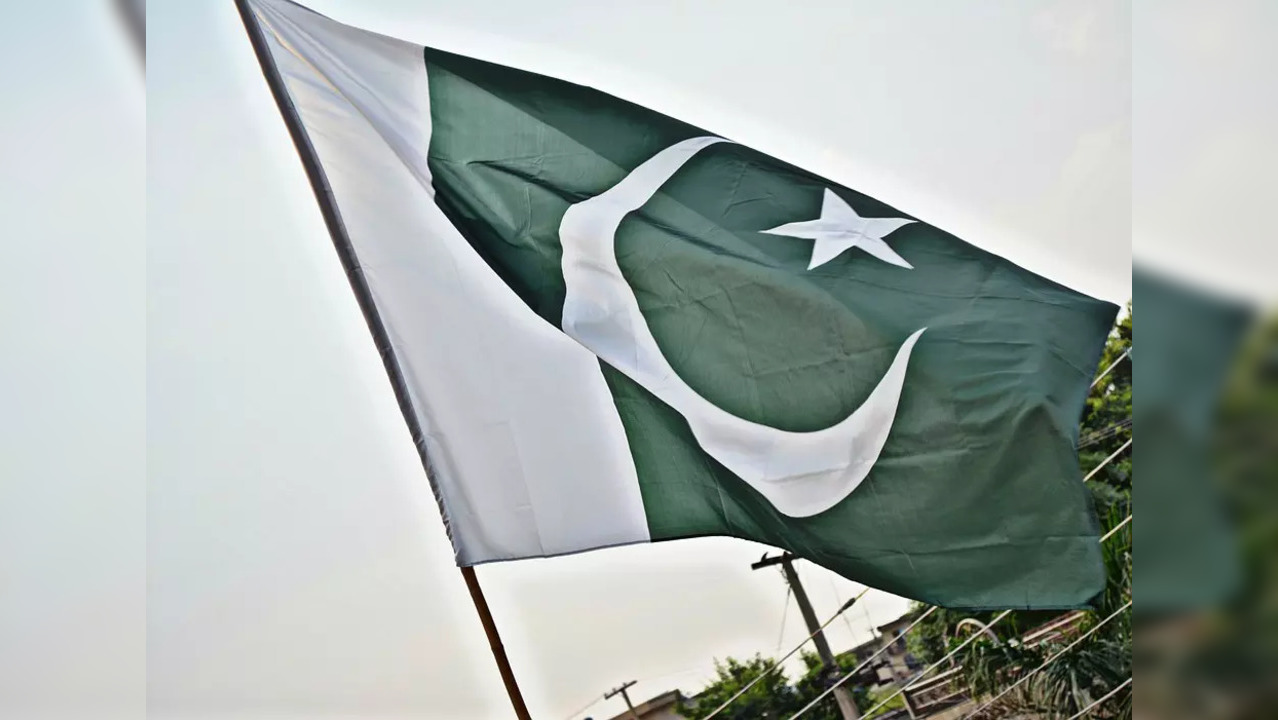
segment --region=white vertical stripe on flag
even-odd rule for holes
[[[622,425],[595,356],[533,313],[484,263],[434,203],[426,161],[431,129],[427,72],[422,47],[345,26],[284,0],[251,0],[275,62],[325,172],[365,278],[400,365],[427,447],[460,564],[556,554],[650,540],[633,462]]]

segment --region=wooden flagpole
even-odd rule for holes
[[[519,720],[530,720],[530,716],[510,665],[499,635],[473,567],[464,566],[460,569],[486,634],[493,656],[496,661],[509,698]]]
[[[247,0],[234,0],[262,71],[299,156],[333,243],[370,330],[428,478],[432,482],[424,434],[416,416],[400,366],[365,279],[326,176],[267,45],[266,37]],[[459,567],[468,589],[518,720],[530,720],[530,717],[473,567]]]

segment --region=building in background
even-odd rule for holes
[[[880,657],[884,662],[879,671],[880,679],[885,682],[906,680],[923,668],[921,664],[908,650],[904,632],[919,616],[919,611],[911,611],[877,628],[879,635],[878,646],[888,648]]]
[[[635,706],[632,713],[629,709],[614,716],[608,720],[662,720],[685,720],[677,711],[678,704],[683,695],[677,690],[672,690],[661,694]]]
[[[874,697],[886,697],[907,684],[923,669],[923,664],[909,652],[904,634],[905,630],[918,619],[919,612],[909,612],[890,622],[877,627],[877,636],[844,653],[853,656],[859,664],[879,652],[861,676],[867,679],[859,684],[870,689]],[[919,681],[907,692],[902,694],[906,706],[878,716],[882,720],[953,720],[972,708],[961,684],[961,668],[951,667],[932,677]]]

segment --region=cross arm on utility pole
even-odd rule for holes
[[[605,693],[604,699],[609,699],[620,694],[625,702],[631,717],[635,720],[641,720],[635,711],[627,691],[631,686],[635,685],[637,681],[631,680]]]
[[[789,552],[784,552],[778,555],[770,557],[765,553],[761,560],[751,564],[751,569],[756,570],[775,565],[792,562],[796,557]]]
[[[783,553],[777,556],[770,557],[765,554],[760,560],[752,564],[751,568],[755,570],[779,564],[810,633],[818,654],[824,666],[831,671],[838,671],[839,667],[826,639],[805,590],[793,565],[797,557],[790,553]],[[843,719],[852,720],[860,715],[848,688],[840,686],[833,691]]]

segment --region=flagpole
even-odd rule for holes
[[[248,0],[235,0],[235,4],[269,88],[290,135],[320,209],[324,221],[383,362],[397,401],[430,482],[434,490],[430,463],[426,451],[425,436],[413,407],[404,376],[366,282],[325,173],[298,114],[289,97],[282,78],[269,50],[264,32],[248,4]],[[473,568],[460,566],[460,571],[487,637],[493,655],[518,720],[531,720],[487,603]]]
[[[508,660],[506,653],[473,567],[464,566],[460,569],[485,632],[493,655],[496,661],[512,705],[519,720],[530,720],[530,716]]]

